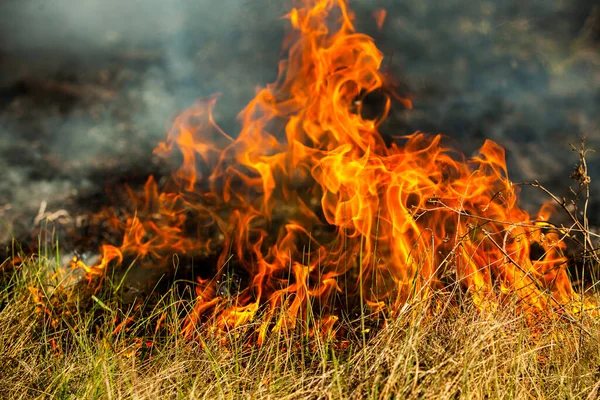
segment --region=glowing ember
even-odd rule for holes
[[[303,7],[293,9],[287,16],[295,31],[287,42],[288,58],[280,63],[278,80],[260,91],[239,116],[243,127],[235,138],[224,133],[211,118],[216,98],[205,99],[179,116],[164,142],[155,151],[163,157],[182,156],[183,163],[163,189],[150,177],[142,194],[130,193],[137,210],[123,219],[109,212],[110,225],[124,236],[120,246],[104,245],[102,262],[86,269],[90,275],[105,273],[107,266],[136,258],[143,266],[168,267],[174,255],[221,254],[209,277],[198,278],[194,310],[183,329],[189,335],[200,321],[210,320],[213,328],[223,330],[249,322],[260,312],[259,341],[269,332],[314,320],[311,332],[330,334],[341,314],[359,305],[390,316],[415,299],[425,299],[457,282],[468,291],[476,306],[487,311],[513,300],[525,312],[564,310],[575,313],[582,306],[567,277],[563,237],[547,223],[551,207],[544,207],[535,220],[516,205],[515,190],[507,176],[504,149],[487,140],[476,157],[466,160],[441,144],[442,137],[416,133],[388,146],[377,129],[390,110],[390,95],[386,95],[384,74],[379,71],[383,56],[369,36],[354,32],[353,17],[342,0],[306,0]],[[363,108],[363,99],[374,92],[386,98],[378,117],[370,119]],[[220,281],[229,270],[239,271],[233,289]],[[385,11],[376,14],[378,26],[384,21]]]

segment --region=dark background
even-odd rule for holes
[[[288,22],[279,18],[289,10],[289,1],[261,0],[4,0],[0,5],[0,216],[7,226],[0,227],[0,243],[8,243],[12,233],[21,240],[33,233],[42,202],[57,224],[69,224],[101,203],[105,187],[124,181],[139,183],[150,173],[163,173],[150,151],[164,137],[171,118],[197,98],[217,92],[223,93],[216,110],[217,121],[232,135],[237,131],[235,116],[254,94],[254,88],[273,81],[276,75],[282,40]],[[357,15],[358,29],[374,37],[386,57],[386,64],[414,99],[414,109],[409,112],[396,107],[384,128],[387,134],[404,135],[418,130],[446,134],[469,156],[489,137],[507,148],[510,174],[513,181],[537,179],[561,196],[573,182],[568,177],[578,159],[567,144],[578,143],[581,136],[587,136],[589,147],[600,149],[600,7],[590,0],[506,0],[484,1],[462,0],[356,0],[349,3]],[[592,220],[600,213],[599,156],[591,153],[589,159],[593,193]],[[522,193],[523,205],[534,208],[547,198],[528,189]],[[376,8],[386,8],[389,14],[380,33],[370,13]]]

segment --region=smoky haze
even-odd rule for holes
[[[31,232],[41,204],[48,201],[47,210],[65,209],[74,216],[82,205],[75,200],[84,194],[101,192],[110,180],[142,176],[156,169],[150,151],[163,136],[172,117],[199,97],[221,92],[215,116],[226,131],[236,134],[236,115],[253,95],[255,87],[274,81],[287,24],[282,18],[292,2],[270,0],[138,0],[8,0],[0,4],[0,166],[5,173],[0,186],[0,215],[15,232]],[[372,0],[349,1],[357,16],[357,29],[373,36],[386,56],[386,65],[413,97],[415,108],[409,112],[396,108],[384,128],[388,134],[403,135],[419,130],[448,135],[469,155],[490,138],[507,148],[510,174],[514,180],[538,179],[559,192],[571,185],[568,176],[576,160],[567,144],[587,135],[590,147],[600,146],[600,12],[590,1],[504,0],[475,2],[467,0]],[[378,7],[389,11],[383,29],[379,32],[370,13]],[[536,206],[542,197],[526,192],[525,202]],[[598,167],[597,156],[590,156],[592,180]],[[0,242],[6,242],[9,233],[0,232]]]

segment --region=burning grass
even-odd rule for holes
[[[502,147],[487,140],[476,155],[468,159],[445,145],[441,135],[416,134],[387,141],[379,130],[394,100],[409,109],[412,102],[393,93],[388,77],[379,71],[383,57],[370,37],[354,32],[353,16],[343,1],[306,0],[286,16],[294,30],[284,45],[288,58],[280,63],[278,80],[260,91],[240,114],[241,132],[232,137],[217,126],[211,114],[217,97],[206,98],[177,117],[166,139],[154,151],[163,158],[180,162],[171,179],[160,183],[150,176],[142,191],[124,190],[126,206],[108,208],[91,221],[116,242],[103,242],[94,261],[76,254],[63,269],[57,244],[44,255],[12,257],[13,271],[5,284],[0,334],[6,354],[5,380],[13,383],[7,394],[48,394],[81,397],[153,397],[160,396],[255,397],[528,397],[595,397],[598,387],[597,299],[590,293],[589,276],[598,260],[587,219],[588,179],[584,148],[574,177],[584,198],[570,204],[554,197],[533,217],[517,204],[517,187],[509,180]],[[124,303],[123,280],[134,271],[164,272],[167,290],[153,289]],[[580,246],[583,256],[578,283],[568,271],[567,240]],[[557,227],[548,221],[560,206],[572,219],[570,226]],[[366,110],[374,95],[380,100],[375,110]],[[18,320],[22,329],[10,330]]]
[[[52,261],[42,256],[26,260],[2,286],[0,293],[0,377],[3,383],[0,392],[3,398],[188,398],[494,398],[596,398],[600,387],[600,337],[597,320],[587,316],[577,322],[546,318],[533,325],[513,307],[506,307],[491,314],[482,314],[458,285],[455,293],[462,301],[447,295],[434,296],[435,303],[443,306],[432,313],[432,302],[415,302],[406,306],[383,328],[362,335],[360,320],[370,321],[370,314],[346,316],[341,323],[353,328],[345,341],[314,335],[304,325],[272,335],[261,346],[249,345],[248,339],[262,322],[259,318],[231,329],[223,335],[216,335],[208,323],[198,329],[197,341],[184,338],[179,331],[193,305],[189,297],[172,289],[155,301],[132,306],[122,304],[110,279],[90,304],[76,304],[72,314],[62,313],[57,320],[52,318],[53,307],[47,313],[33,312],[38,306],[27,289],[42,282]]]
[[[504,150],[493,141],[485,141],[478,154],[469,159],[445,145],[442,136],[417,133],[387,142],[380,130],[393,102],[410,109],[411,101],[394,93],[389,77],[380,71],[383,55],[369,36],[355,32],[352,14],[344,1],[305,1],[286,15],[293,29],[283,46],[288,57],[279,64],[279,79],[260,90],[240,114],[241,131],[232,137],[215,123],[212,112],[218,98],[203,99],[177,117],[165,141],[154,150],[161,157],[181,163],[169,181],[160,184],[150,176],[142,192],[128,190],[127,208],[107,208],[97,219],[116,241],[101,244],[101,257],[95,264],[76,260],[70,266],[83,269],[89,282],[99,290],[109,270],[135,264],[139,269],[171,271],[202,261],[194,278],[195,304],[181,331],[192,340],[196,327],[208,321],[220,333],[257,320],[255,341],[262,344],[269,335],[311,322],[312,335],[344,335],[346,328],[337,322],[356,309],[378,316],[376,321],[387,321],[413,301],[422,301],[458,283],[467,291],[476,307],[487,313],[516,300],[519,309],[534,318],[556,314],[575,315],[596,306],[574,290],[567,272],[566,241],[570,230],[555,229],[548,221],[554,208],[548,203],[533,217],[517,204],[517,189],[508,178]],[[366,104],[374,97],[380,98],[376,110],[368,110]],[[221,282],[236,275],[235,290]],[[586,241],[584,250],[594,247]]]

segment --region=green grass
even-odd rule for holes
[[[196,339],[185,339],[179,333],[183,319],[192,307],[186,296],[171,290],[135,307],[123,305],[111,289],[110,278],[103,290],[92,296],[73,296],[44,284],[56,256],[51,253],[30,258],[13,270],[4,265],[0,290],[0,398],[116,399],[125,398],[274,398],[367,398],[371,399],[436,398],[597,398],[600,394],[600,332],[597,321],[590,316],[573,323],[557,318],[540,319],[534,324],[508,308],[492,315],[480,313],[467,302],[455,304],[448,295],[440,294],[434,302],[409,304],[384,327],[365,334],[365,322],[371,317],[359,311],[355,322],[340,321],[347,326],[357,326],[343,341],[308,335],[304,327],[271,333],[262,347],[251,343],[257,321],[221,334],[214,333],[210,323],[198,325]],[[36,305],[29,287],[38,287],[46,297],[46,312]],[[131,323],[116,329],[127,317],[133,317]],[[431,304],[443,305],[432,312]],[[157,330],[157,320],[164,321]]]

